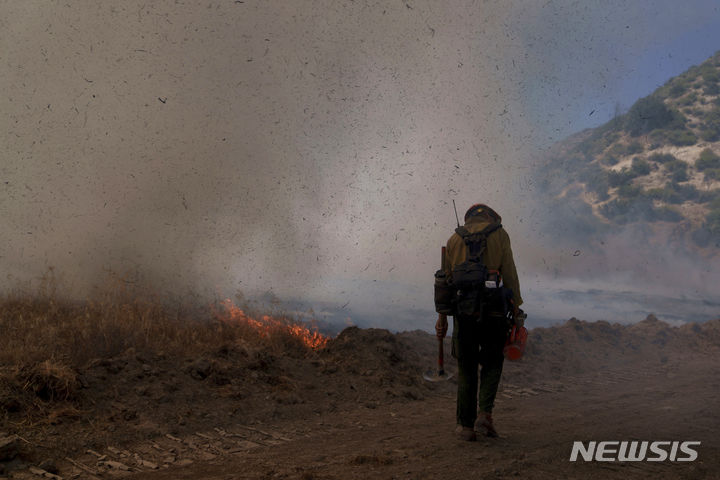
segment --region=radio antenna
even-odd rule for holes
[[[454,198],[452,201],[453,202],[453,206],[455,214],[458,227],[460,227],[459,220],[455,203],[455,202]]]

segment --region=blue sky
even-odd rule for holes
[[[548,142],[562,139],[583,129],[598,126],[612,118],[618,107],[623,113],[638,99],[649,94],[669,79],[702,62],[720,49],[720,14],[718,3],[709,1],[607,2],[562,2],[550,1],[530,10],[537,15],[519,27],[519,34],[528,52],[529,71],[522,97],[533,125],[540,129]]]

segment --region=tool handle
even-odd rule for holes
[[[437,323],[436,324],[436,333],[438,337],[444,337],[447,333],[447,315],[439,314]],[[444,245],[441,249],[442,256],[441,257],[441,269],[445,269],[446,264],[445,257],[446,248]],[[444,325],[444,328],[440,329],[439,330],[438,325]]]
[[[438,335],[438,375],[444,375],[444,338],[446,331],[442,335]],[[441,267],[444,271],[446,264],[446,247],[442,245],[441,252]],[[447,320],[447,316],[440,314],[438,319],[444,319],[446,324]]]
[[[438,371],[439,375],[443,375],[444,373],[444,344],[443,340],[444,340],[442,337],[438,337]]]

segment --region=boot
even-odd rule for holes
[[[476,441],[476,434],[473,428],[469,427],[464,427],[461,425],[457,425],[456,430],[455,428],[455,433],[458,439],[464,441]]]
[[[499,436],[493,425],[493,420],[491,414],[487,412],[480,413],[480,414],[475,422],[474,429],[478,434],[484,435],[488,437],[495,438]]]

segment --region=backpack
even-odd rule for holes
[[[463,240],[468,248],[467,259],[452,269],[452,283],[457,290],[455,306],[455,312],[460,315],[482,315],[483,307],[497,296],[501,291],[500,277],[498,272],[488,270],[482,259],[486,246],[487,236],[502,227],[501,223],[495,223],[476,233],[471,233],[463,226],[458,227],[455,231]]]

